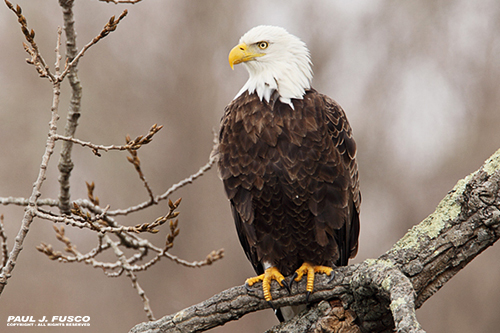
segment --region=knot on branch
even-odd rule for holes
[[[477,212],[480,214],[479,218],[485,218],[485,224],[498,224],[500,212],[499,213],[500,203],[500,172],[496,172],[492,174],[483,171],[478,173],[467,185],[464,190],[463,197],[460,203],[463,205],[462,214],[464,218]]]
[[[379,331],[384,328],[379,326],[389,323],[395,326],[397,332],[424,332],[421,328],[416,318],[415,311],[415,301],[416,295],[412,284],[408,277],[402,272],[389,260],[366,260],[354,273],[352,277],[351,286],[353,292],[354,302],[351,307],[358,315],[361,320],[363,330],[370,331]],[[374,298],[376,304],[367,304],[372,302]]]

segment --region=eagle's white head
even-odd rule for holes
[[[289,104],[293,109],[292,99],[302,99],[306,89],[311,87],[312,74],[310,55],[305,43],[295,36],[290,34],[284,29],[280,27],[261,25],[251,29],[240,38],[239,44],[232,49],[229,55],[229,62],[232,68],[236,64],[243,63],[249,73],[249,78],[236,97],[248,90],[251,93],[257,93],[260,99],[269,102],[274,91],[278,91],[281,102]]]

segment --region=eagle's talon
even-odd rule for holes
[[[306,302],[308,302],[309,296],[313,291],[314,285],[314,281],[315,273],[323,273],[333,278],[333,268],[325,266],[318,265],[314,265],[305,261],[294,273],[292,281],[299,282],[305,274],[307,280],[306,285],[306,292],[307,290],[306,298]]]
[[[293,283],[296,278],[297,278],[298,274],[296,271],[295,271],[293,275],[291,276],[290,281],[289,287],[291,291]]]
[[[331,283],[334,279],[335,277],[336,276],[334,271],[332,271],[331,274],[330,278],[328,279],[327,284]]]
[[[288,285],[286,282],[284,277],[279,271],[276,267],[270,267],[263,272],[265,273],[255,277],[247,279],[245,283],[245,288],[250,291],[249,287],[253,286],[256,282],[262,282],[262,289],[265,300],[269,302],[272,300],[271,291],[271,284],[272,280],[276,280],[280,286],[286,286],[288,290]]]
[[[291,285],[289,286],[287,282],[285,281],[287,280],[283,280],[281,281],[283,286],[287,289],[288,293],[291,293]]]
[[[271,301],[269,299],[267,302],[270,307],[274,310],[276,310]]]
[[[245,281],[244,287],[245,285],[245,290],[246,288],[247,292],[252,292],[253,290],[253,288],[252,290],[250,286],[247,281],[246,283]]]

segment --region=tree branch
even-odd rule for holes
[[[30,46],[24,43],[23,44],[25,50],[31,57],[31,59],[27,59],[27,63],[34,65],[41,78],[42,77],[47,78],[53,83],[56,81],[56,77],[51,73],[48,66],[40,53],[37,45],[34,39],[35,35],[35,31],[28,28],[27,23],[27,19],[22,15],[22,11],[21,7],[17,4],[16,8],[7,0],[5,0],[7,7],[13,11],[16,15],[21,26],[21,29],[26,39]]]
[[[142,210],[152,205],[161,201],[169,198],[174,192],[187,185],[190,184],[198,178],[204,175],[207,171],[211,169],[217,160],[216,154],[214,152],[216,151],[218,143],[217,138],[217,133],[214,132],[214,138],[213,140],[214,144],[208,162],[204,165],[195,173],[177,183],[173,185],[162,194],[155,197],[154,200],[149,200],[128,208],[126,209],[122,209],[112,210],[107,213],[107,216],[127,215],[134,212]]]
[[[377,259],[369,259],[359,264],[336,269],[336,277],[329,286],[327,277],[318,276],[315,283],[315,290],[310,296],[312,307],[292,320],[281,324],[271,329],[274,333],[300,330],[306,332],[331,332],[324,329],[322,318],[330,314],[333,309],[329,303],[319,301],[337,298],[341,300],[343,308],[353,312],[361,331],[370,332],[391,331],[395,328],[399,332],[423,332],[415,317],[415,310],[419,307],[461,269],[484,250],[496,242],[500,236],[500,149],[484,163],[479,170],[460,180],[440,203],[435,211],[401,238],[389,251]],[[139,324],[130,331],[134,333],[184,332],[203,331],[237,319],[246,314],[270,307],[258,286],[250,294],[242,285],[224,291],[203,302],[153,322]],[[301,282],[289,293],[283,288],[273,287],[273,307],[279,307],[303,303],[305,299],[305,282]]]
[[[7,260],[0,273],[0,294],[1,294],[9,279],[16,263],[18,256],[22,249],[24,240],[28,232],[33,219],[36,215],[37,207],[37,202],[41,194],[40,189],[46,178],[47,167],[50,159],[53,153],[56,140],[54,136],[57,130],[57,121],[59,118],[58,112],[60,91],[60,82],[55,82],[53,86],[53,97],[51,111],[52,115],[49,125],[49,134],[46,143],[45,151],[42,157],[42,161],[40,165],[38,176],[33,186],[32,192],[28,200],[28,205],[26,208],[17,237],[15,239],[14,246]]]
[[[216,160],[212,155],[210,161],[196,173],[172,187],[160,196],[155,196],[142,170],[137,151],[142,145],[148,144],[162,127],[155,124],[150,129],[148,135],[140,136],[133,140],[127,136],[125,146],[107,146],[97,145],[74,138],[79,119],[82,89],[77,73],[78,62],[87,50],[115,30],[127,13],[125,9],[118,18],[112,16],[98,35],[78,51],[76,45],[73,11],[74,0],[58,0],[63,12],[66,41],[66,60],[62,68],[61,63],[61,39],[63,30],[59,27],[57,33],[55,71],[52,73],[40,54],[38,47],[34,40],[35,32],[29,30],[20,6],[14,7],[9,1],[5,0],[6,5],[16,14],[23,33],[28,43],[23,43],[25,51],[32,57],[26,61],[34,66],[41,77],[48,78],[53,87],[52,117],[49,126],[48,137],[38,174],[30,198],[0,198],[0,203],[25,206],[25,213],[17,236],[12,251],[8,252],[7,239],[3,225],[3,215],[0,215],[0,295],[10,277],[28,232],[35,217],[80,228],[86,228],[95,232],[99,243],[88,253],[82,254],[65,234],[64,227],[54,226],[57,239],[64,244],[65,254],[52,248],[50,244],[43,243],[36,248],[49,258],[63,263],[80,262],[102,269],[105,275],[109,277],[128,276],[141,299],[145,311],[150,321],[155,319],[145,292],[139,283],[137,272],[145,271],[164,257],[178,264],[193,268],[209,265],[223,257],[223,250],[213,251],[206,256],[204,260],[189,262],[169,253],[179,232],[176,209],[180,203],[180,199],[174,203],[168,197],[177,189],[192,182],[210,169]],[[100,157],[99,150],[128,150],[132,157],[128,160],[133,164],[148,193],[150,199],[144,208],[168,198],[169,212],[153,221],[132,226],[119,225],[108,213],[109,205],[103,209],[99,205],[98,197],[94,195],[94,183],[87,183],[88,200],[81,199],[82,207],[76,202],[70,203],[70,177],[73,166],[72,157],[73,143],[90,147],[96,155]],[[45,180],[49,161],[54,151],[56,140],[63,140],[59,165],[59,200],[49,199],[40,200],[42,184]],[[67,76],[71,87],[71,96],[64,136],[57,134],[57,127],[60,91],[62,82]],[[159,227],[169,222],[170,230],[162,247],[156,246],[148,240],[137,235],[142,232],[157,233]],[[111,250],[116,258],[115,262],[98,261],[97,256],[106,250]],[[38,205],[59,206],[60,214],[41,209]],[[142,209],[127,208],[125,214]],[[119,1],[114,3],[133,3],[141,1]],[[118,237],[117,241],[111,237]]]
[[[0,267],[4,266],[8,259],[8,252],[7,235],[5,234],[4,225],[4,218],[3,214],[0,214],[0,241],[2,248],[2,257],[0,263]]]
[[[144,136],[139,136],[132,141],[127,135],[127,143],[124,145],[109,145],[107,146],[94,144],[90,142],[86,142],[76,138],[72,137],[68,137],[60,135],[55,136],[57,140],[68,141],[75,144],[78,144],[83,147],[89,147],[95,155],[100,157],[101,155],[98,150],[103,150],[106,152],[113,150],[123,151],[124,150],[137,150],[143,145],[147,144],[151,142],[153,137],[164,126],[155,124],[150,128],[148,135]]]
[[[78,75],[77,65],[79,60],[89,48],[105,37],[111,32],[115,30],[120,21],[127,15],[127,10],[124,10],[117,20],[113,15],[98,35],[78,52],[76,44],[76,32],[74,26],[73,8],[74,0],[58,0],[63,11],[64,29],[66,36],[66,65],[64,71],[57,77],[58,81],[62,81],[67,75],[71,88],[71,97],[64,134],[64,137],[69,138],[74,137],[80,115],[82,92],[82,87]],[[58,168],[60,172],[59,180],[60,186],[59,203],[60,201],[60,209],[63,214],[69,214],[71,209],[70,200],[70,185],[69,181],[72,170],[74,166],[71,157],[73,142],[70,140],[64,140],[61,152]]]
[[[70,215],[70,187],[69,180],[71,172],[74,166],[71,158],[72,142],[64,141],[62,146],[58,168],[60,172],[59,179],[60,186],[59,201],[59,207],[62,213]],[[79,119],[82,93],[82,87],[79,80],[77,66],[70,66],[68,78],[71,88],[71,95],[69,108],[64,132],[66,137],[71,137],[75,134]],[[76,38],[76,32],[74,27],[73,4],[74,0],[58,0],[63,11],[64,29],[66,37],[66,63],[74,59],[77,53]]]

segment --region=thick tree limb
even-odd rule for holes
[[[69,178],[74,165],[71,159],[71,155],[73,143],[64,140],[58,167],[60,173],[59,177],[60,189],[59,199],[61,212],[70,215],[70,187]],[[79,119],[82,93],[82,87],[79,80],[77,66],[72,66],[68,74],[68,78],[71,88],[71,96],[66,125],[64,131],[66,137],[71,137],[75,134]],[[74,0],[60,0],[59,3],[63,10],[64,24],[64,29],[66,37],[66,57],[68,61],[73,60],[77,54],[76,38],[76,34],[74,26],[73,6]]]
[[[313,332],[339,332],[335,325],[346,325],[345,320],[337,320],[339,307],[333,302],[320,302],[321,300],[340,299],[343,308],[339,310],[353,328],[348,332],[382,332],[396,330],[400,332],[424,332],[416,320],[415,311],[461,269],[484,250],[495,243],[500,236],[500,149],[484,163],[480,169],[458,182],[429,217],[414,227],[386,253],[377,259],[369,259],[360,264],[337,268],[335,279],[328,285],[327,278],[320,276],[316,279],[314,292],[310,297],[311,303],[319,302],[292,320],[281,324],[271,329],[273,333],[294,331]],[[264,301],[260,288],[249,294],[242,285],[224,291],[203,302],[153,322],[142,323],[133,328],[130,332],[186,332],[203,331],[237,319],[245,314],[271,307]],[[305,299],[304,281],[293,288],[290,294],[283,288],[273,287],[273,306],[278,307],[303,303]],[[355,328],[354,320],[359,327]]]

